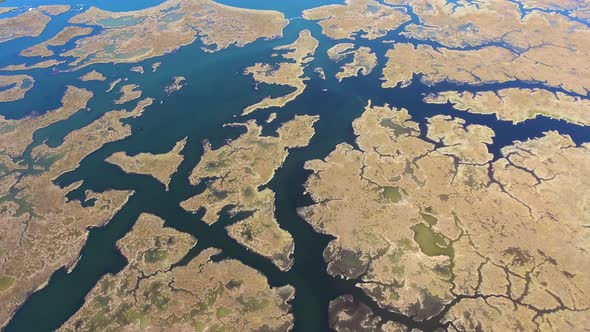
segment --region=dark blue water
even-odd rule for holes
[[[542,85],[519,82],[474,87],[445,83],[430,87],[421,83],[418,76],[408,88],[382,89],[379,80],[387,46],[378,41],[359,40],[357,44],[373,47],[381,64],[368,76],[338,82],[333,78],[339,67],[327,59],[326,50],[336,43],[324,37],[316,24],[295,18],[286,29],[284,39],[256,42],[243,48],[232,48],[213,54],[203,53],[198,42],[180,49],[175,53],[140,63],[147,69],[144,75],[128,72],[134,64],[92,66],[110,79],[104,82],[81,82],[76,79],[90,68],[74,73],[60,73],[38,69],[30,73],[38,80],[25,100],[0,106],[0,114],[17,118],[35,111],[40,112],[57,107],[68,83],[90,89],[96,94],[90,103],[91,112],[83,112],[40,131],[35,136],[36,145],[45,140],[51,145],[58,145],[67,133],[91,122],[106,112],[119,108],[111,104],[117,92],[106,93],[109,82],[118,77],[129,77],[128,83],[138,83],[145,95],[157,99],[140,117],[126,121],[133,127],[133,135],[121,141],[110,143],[84,159],[78,169],[60,177],[56,182],[63,186],[84,179],[83,185],[68,196],[73,199],[82,198],[84,190],[102,191],[108,189],[135,190],[134,196],[106,227],[91,230],[79,264],[69,273],[61,269],[53,275],[47,287],[33,294],[14,316],[6,331],[49,331],[57,328],[81,307],[86,295],[103,275],[120,271],[127,263],[114,244],[128,232],[139,214],[149,212],[164,218],[167,226],[195,235],[200,243],[178,264],[184,264],[206,247],[222,248],[223,254],[216,259],[234,258],[264,273],[272,286],[292,284],[298,293],[292,304],[296,331],[328,331],[327,307],[330,301],[339,295],[351,293],[387,318],[428,330],[437,327],[435,320],[418,325],[406,317],[382,311],[350,281],[338,280],[327,275],[322,253],[331,238],[314,232],[296,213],[295,208],[313,203],[303,193],[303,184],[310,173],[302,168],[306,160],[323,158],[342,142],[355,143],[351,122],[361,114],[369,99],[376,105],[387,104],[407,108],[423,130],[427,118],[439,114],[446,114],[491,127],[497,134],[490,149],[498,158],[500,149],[516,140],[538,137],[546,130],[556,130],[569,135],[578,143],[590,141],[590,131],[586,128],[542,117],[516,125],[496,120],[495,116],[472,114],[455,110],[449,105],[428,105],[421,101],[426,93],[453,89],[470,90],[493,90],[505,87],[542,87]],[[266,259],[245,249],[227,236],[224,227],[240,217],[224,218],[210,227],[202,222],[199,215],[193,215],[181,209],[179,203],[203,190],[203,186],[190,186],[188,176],[202,154],[201,141],[207,139],[219,147],[226,139],[237,137],[243,128],[223,127],[224,123],[250,119],[265,119],[270,112],[277,112],[279,118],[265,127],[264,134],[270,134],[281,122],[291,119],[294,114],[317,114],[316,133],[308,147],[293,150],[268,187],[276,192],[276,217],[281,226],[292,234],[295,241],[295,264],[289,272],[281,272]],[[282,94],[282,89],[270,87],[255,90],[252,79],[241,74],[244,68],[257,62],[274,62],[272,47],[293,42],[301,29],[310,29],[320,43],[315,59],[307,68],[308,86],[303,94],[283,108],[262,110],[245,117],[238,117],[244,107],[258,101],[268,94]],[[173,144],[186,136],[190,137],[183,152],[185,159],[171,181],[171,189],[168,193],[162,184],[148,176],[126,174],[103,160],[115,151],[160,153],[170,150]],[[223,0],[222,3],[250,8],[282,10],[288,17],[297,17],[303,9],[326,3],[318,0],[293,1]],[[20,40],[0,49],[0,65],[23,62],[16,55],[19,49],[33,44],[33,40]],[[105,9],[122,11],[141,8],[158,2],[97,1],[91,3]],[[177,75],[185,76],[189,85],[168,97],[161,90]],[[49,38],[56,33],[72,13],[56,18],[40,38]],[[316,66],[324,67],[328,80],[320,80],[313,71]],[[384,38],[415,42],[401,37],[394,31]],[[164,62],[156,73],[150,72],[151,63]],[[121,107],[133,108],[132,103]]]

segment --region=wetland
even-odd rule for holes
[[[264,1],[150,1],[140,6],[96,1],[72,7],[35,4],[31,10],[9,0],[0,14],[0,255],[1,326],[7,331],[96,330],[122,329],[351,331],[460,330],[583,330],[588,324],[588,249],[590,134],[588,127],[588,24],[585,7],[575,2],[513,1],[496,0],[485,3],[434,1],[305,0],[297,4],[270,4]],[[23,28],[22,16],[37,15],[41,26]]]

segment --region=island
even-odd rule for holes
[[[235,215],[240,212],[251,212],[250,216],[227,227],[229,235],[244,246],[272,260],[274,264],[282,270],[288,270],[293,264],[292,253],[294,249],[294,243],[290,234],[279,227],[274,214],[274,191],[260,188],[272,179],[276,170],[281,166],[287,157],[290,149],[306,146],[314,134],[313,124],[320,118],[306,115],[297,117],[285,123],[277,130],[278,136],[261,136],[262,128],[252,120],[244,124],[232,124],[246,127],[246,133],[216,150],[212,150],[208,142],[204,147],[204,153],[199,163],[193,170],[190,176],[190,183],[195,185],[208,178],[205,191],[181,203],[182,207],[189,211],[196,212],[202,209],[207,210],[201,220],[211,224],[217,221],[222,210],[226,207],[231,207],[230,213]]]
[[[355,44],[349,43],[339,43],[328,49],[327,54],[331,61],[340,62],[350,55],[354,55],[352,61],[345,64],[341,67],[341,71],[335,75],[339,82],[348,77],[355,77],[359,75],[359,73],[364,76],[369,75],[377,64],[377,55],[368,47],[360,47],[357,49],[353,49]]]
[[[129,263],[121,272],[104,276],[87,296],[83,307],[61,327],[60,331],[88,331],[117,329],[130,330],[146,329],[157,330],[180,330],[215,331],[239,328],[245,330],[286,330],[292,326],[293,317],[289,312],[290,306],[287,302],[293,297],[294,289],[290,286],[271,288],[260,273],[236,260],[228,259],[217,262],[212,261],[211,257],[220,253],[219,249],[207,248],[185,265],[175,265],[196,243],[196,239],[190,235],[164,226],[164,220],[150,214],[142,214],[128,234],[117,242],[117,246]]]
[[[38,37],[45,29],[51,18],[46,15],[54,16],[62,14],[70,10],[70,5],[44,5],[36,8],[32,8],[19,14],[17,16],[0,19],[0,43],[24,37]],[[3,12],[0,8],[0,14],[12,11],[14,7],[7,7]]]
[[[0,265],[2,288],[0,299],[3,305],[0,309],[0,326],[5,326],[16,310],[30,294],[47,283],[54,272],[59,268],[72,269],[77,262],[91,227],[100,227],[109,222],[134,192],[125,190],[106,190],[102,192],[84,191],[84,198],[80,200],[65,199],[68,193],[81,187],[83,183],[79,181],[63,187],[56,184],[55,180],[61,175],[75,169],[84,158],[107,143],[122,139],[131,135],[131,127],[120,120],[140,116],[144,109],[152,103],[152,99],[144,99],[131,111],[122,110],[108,112],[90,124],[67,134],[60,145],[51,147],[44,143],[33,144],[27,151],[28,158],[21,164],[17,159],[6,154],[0,154],[1,169],[4,174],[0,177],[0,251],[2,258]],[[54,111],[58,115],[45,115],[39,119],[32,117],[24,119],[15,130],[28,130],[32,127],[39,127],[87,107],[85,102],[80,102],[78,97],[91,96],[90,92],[71,87],[63,98],[64,108],[79,105],[76,109]],[[29,121],[34,124],[23,123]]]
[[[127,85],[123,85],[120,89],[120,95],[119,99],[115,100],[114,103],[117,104],[123,104],[132,101],[141,97],[142,93],[142,91],[138,90],[139,86],[140,85],[134,84],[125,84]],[[112,82],[114,83],[110,86],[113,87],[117,84],[116,83]]]
[[[304,77],[304,70],[309,62],[311,62],[319,43],[311,34],[310,30],[304,30],[299,33],[297,40],[291,44],[275,47],[274,51],[286,51],[286,53],[282,53],[281,58],[292,61],[278,63],[277,65],[273,65],[265,63],[257,63],[253,66],[246,68],[243,74],[251,75],[256,82],[265,84],[289,86],[296,90],[284,96],[273,98],[269,96],[257,103],[249,106],[244,109],[242,115],[246,115],[260,109],[264,109],[274,107],[282,107],[304,92],[306,86],[305,82],[308,78]]]
[[[89,35],[94,30],[89,27],[67,26],[56,35],[50,39],[46,41],[26,49],[20,52],[20,56],[33,57],[46,57],[53,56],[54,52],[49,49],[48,46],[62,46],[75,38],[82,36]]]
[[[56,122],[63,120],[80,111],[86,109],[87,104],[93,95],[90,91],[78,88],[72,86],[68,86],[61,100],[62,106],[54,110],[47,111],[43,114],[37,115],[32,115],[19,119],[8,119],[0,115],[0,138],[3,143],[0,149],[0,153],[7,155],[13,158],[21,157],[25,150],[33,141],[33,135],[35,131],[48,126]]]
[[[88,81],[105,81],[106,79],[106,77],[101,73],[95,70],[93,70],[85,74],[79,78],[80,80],[85,82]]]
[[[388,61],[383,73],[383,87],[407,86],[415,74],[420,74],[425,83],[432,84],[444,81],[474,85],[522,81],[540,84],[553,88],[559,88],[568,93],[587,96],[590,89],[590,68],[586,57],[590,52],[590,45],[585,42],[590,36],[590,30],[587,25],[560,14],[536,10],[528,12],[521,11],[517,3],[509,1],[489,1],[482,4],[474,3],[463,3],[456,6],[443,0],[429,0],[414,2],[403,0],[387,0],[391,5],[410,4],[420,23],[412,23],[404,27],[403,35],[417,41],[417,45],[404,42],[393,43],[393,48],[387,52]],[[439,45],[434,50],[432,43]],[[487,66],[480,66],[484,61]]]
[[[110,12],[94,7],[70,19],[70,23],[78,25],[100,26],[102,30],[96,34],[76,41],[76,47],[63,53],[62,56],[76,58],[69,65],[76,68],[96,63],[133,63],[170,53],[185,45],[192,44],[198,37],[204,45],[204,50],[212,52],[227,48],[232,45],[242,46],[261,38],[271,39],[282,36],[282,30],[288,23],[283,14],[275,11],[249,10],[222,5],[209,0],[170,0],[154,7],[128,12]]]
[[[122,80],[121,78],[118,78],[116,79],[110,83],[108,89],[106,91],[107,93],[113,91],[114,89]]]
[[[26,11],[16,16],[7,18],[0,19],[0,43],[24,37],[36,37],[41,34],[51,19],[50,17],[44,14],[40,10],[36,9],[34,10]]]
[[[123,152],[117,152],[108,157],[106,161],[119,167],[126,173],[149,175],[153,177],[163,184],[168,191],[172,175],[177,171],[178,167],[182,162],[184,157],[181,153],[186,143],[187,138],[184,139],[176,143],[172,150],[166,153],[160,154],[144,153],[140,153],[134,156],[130,156]]]
[[[54,16],[60,15],[66,13],[72,8],[68,5],[43,5],[36,8],[39,10],[49,15]]]
[[[34,78],[28,75],[0,75],[0,102],[9,102],[19,100],[24,98],[26,93],[33,87],[35,82]]]
[[[143,66],[135,66],[131,68],[130,69],[131,72],[135,72],[141,74],[145,73],[144,72],[144,70]]]
[[[568,95],[561,92],[554,93],[544,89],[507,88],[494,91],[483,91],[475,93],[467,91],[446,91],[428,95],[424,98],[424,102],[440,104],[452,103],[454,108],[463,111],[480,114],[495,114],[499,120],[510,121],[515,124],[535,118],[539,115],[562,120],[585,126],[590,126],[590,100]]]
[[[315,8],[309,9],[303,11],[303,18],[310,20],[317,20],[322,28],[323,34],[333,39],[354,39],[358,36],[371,40],[385,36],[388,32],[396,29],[411,18],[403,7],[392,7],[373,0],[346,0],[344,5],[328,5]]]
[[[587,322],[590,303],[583,290],[590,287],[590,281],[587,277],[590,259],[586,253],[587,222],[590,212],[584,204],[590,197],[583,189],[589,185],[590,144],[576,145],[570,137],[551,131],[522,142],[516,141],[500,150],[502,157],[495,159],[486,147],[493,142],[494,132],[486,126],[465,123],[462,119],[439,115],[429,118],[425,134],[406,110],[372,105],[370,101],[364,112],[353,124],[357,147],[342,143],[325,159],[308,161],[304,167],[314,173],[306,181],[306,191],[317,204],[299,208],[299,214],[318,231],[334,237],[324,252],[329,274],[352,280],[381,308],[403,315],[416,325],[431,321],[454,326],[459,330],[488,330],[499,326],[504,330],[566,329]],[[344,297],[331,304],[331,313],[337,317],[350,308],[352,299]],[[368,324],[387,324],[367,310],[358,307],[355,311]]]
[[[0,70],[7,71],[25,71],[33,69],[43,69],[55,66],[64,63],[65,61],[61,61],[53,59],[51,59],[29,65],[23,64],[13,65],[9,65],[0,69]]]
[[[173,78],[173,82],[169,85],[167,85],[164,89],[164,90],[168,96],[175,92],[180,90],[186,85],[185,80],[186,82],[186,78],[182,76],[176,76],[174,77]]]

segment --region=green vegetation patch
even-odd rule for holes
[[[144,253],[144,258],[145,262],[150,263],[154,263],[162,261],[166,259],[167,257],[167,251],[156,248],[154,248],[149,250]]]
[[[142,17],[126,16],[121,16],[123,17],[115,18],[108,18],[99,20],[97,23],[105,27],[110,28],[120,28],[129,26],[134,25],[139,23],[144,20],[143,19]]]
[[[12,286],[16,279],[14,277],[8,276],[4,276],[0,277],[0,293],[1,291],[5,291],[7,290]]]
[[[395,135],[398,136],[406,134],[411,134],[413,130],[412,128],[408,128],[401,125],[395,122],[390,118],[384,118],[380,121],[380,125],[387,128],[392,129]]]
[[[225,168],[226,168],[230,165],[229,164],[228,162],[224,160],[219,160],[221,161],[209,161],[205,163],[205,169],[210,172],[219,170]]]
[[[436,224],[438,221],[438,219],[430,214],[420,213],[421,216],[423,220],[427,222],[428,224],[432,226],[432,225],[436,225]]]
[[[216,313],[216,317],[219,319],[221,319],[228,316],[231,312],[231,310],[222,306],[222,307],[217,308]]]
[[[5,134],[13,131],[18,127],[15,125],[11,124],[8,124],[0,126],[0,135],[3,134]]]
[[[229,191],[223,190],[212,190],[212,195],[218,200],[222,200],[226,199],[229,195]]]
[[[144,294],[150,301],[154,305],[160,310],[164,310],[170,301],[168,297],[161,295],[161,289],[164,285],[161,281],[156,281],[151,284],[148,290],[145,291]]]
[[[393,203],[397,203],[402,200],[402,195],[399,187],[398,187],[387,186],[383,188],[383,197],[389,201]]]
[[[454,250],[448,238],[423,223],[419,223],[410,228],[415,232],[414,239],[419,246],[422,252],[429,256],[447,256],[451,258],[454,257]]]
[[[260,311],[266,308],[270,303],[269,299],[264,298],[260,299],[252,298],[244,299],[242,298],[238,298],[238,300],[242,305],[244,309],[244,311],[249,312],[253,312]]]

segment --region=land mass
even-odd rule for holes
[[[3,155],[0,200],[0,251],[2,258],[0,265],[1,280],[8,281],[0,292],[0,301],[4,304],[0,310],[0,325],[5,326],[16,309],[23,303],[27,296],[47,283],[51,275],[59,268],[71,269],[76,263],[87,238],[89,228],[102,226],[109,222],[120,208],[126,203],[133,191],[123,190],[107,190],[101,193],[88,190],[84,191],[82,200],[70,200],[65,198],[68,193],[81,187],[83,181],[75,182],[64,188],[54,183],[60,175],[75,169],[84,158],[107,143],[121,139],[131,135],[131,126],[121,123],[121,119],[139,116],[152,102],[150,98],[139,102],[133,111],[110,111],[90,124],[68,134],[60,145],[53,147],[43,144],[33,147],[29,155],[32,163],[24,168],[8,155]],[[45,116],[52,121],[39,122],[36,118],[28,118],[22,121],[32,121],[40,127],[69,113],[75,113],[79,109],[74,108],[68,111],[61,110],[57,116]],[[87,91],[70,88],[68,93],[91,94]],[[21,123],[17,129],[34,127],[35,125]],[[78,108],[85,108],[87,103],[83,102]]]
[[[572,96],[559,92],[553,93],[543,89],[508,88],[495,91],[489,91],[473,93],[469,92],[447,91],[428,95],[423,100],[428,103],[452,103],[455,109],[481,114],[496,114],[498,120],[511,121],[515,124],[526,120],[535,118],[539,115],[562,120],[586,126],[590,126],[590,100]]]
[[[306,86],[305,82],[308,78],[304,77],[304,70],[308,63],[313,60],[313,56],[319,44],[317,40],[312,36],[310,30],[304,30],[300,32],[298,39],[294,43],[274,48],[277,51],[288,51],[280,56],[286,60],[292,60],[287,62],[281,62],[274,66],[266,63],[257,63],[253,66],[245,69],[244,73],[248,75],[252,75],[254,80],[259,83],[288,86],[294,88],[294,91],[286,95],[274,98],[270,97],[266,97],[261,101],[245,108],[242,114],[245,115],[253,112],[259,109],[264,109],[274,107],[282,107],[293,100],[303,92]]]
[[[305,168],[313,171],[306,184],[306,190],[317,204],[299,210],[300,214],[318,231],[335,237],[324,251],[329,274],[354,280],[380,307],[402,314],[418,322],[434,319],[462,330],[491,329],[499,327],[504,330],[564,329],[568,326],[587,326],[590,304],[583,290],[590,287],[587,268],[590,262],[587,253],[587,221],[590,217],[585,203],[590,197],[583,189],[589,186],[590,150],[588,143],[577,145],[567,136],[551,131],[542,136],[501,148],[502,157],[495,160],[486,147],[493,142],[494,132],[488,127],[466,123],[462,119],[439,115],[429,118],[424,135],[405,109],[397,109],[386,106],[373,106],[369,103],[364,113],[353,124],[358,149],[343,142],[326,159],[306,162]]]
[[[19,100],[24,98],[26,93],[33,87],[35,81],[32,76],[26,75],[0,75],[0,102],[9,102]]]
[[[202,209],[206,209],[203,220],[210,224],[217,221],[221,212],[224,207],[231,206],[230,213],[251,212],[251,216],[227,227],[229,235],[248,248],[272,260],[275,265],[283,270],[288,270],[293,264],[292,254],[294,247],[293,239],[289,233],[280,228],[275,218],[274,192],[269,189],[258,189],[271,180],[275,172],[287,158],[289,149],[306,146],[314,133],[313,124],[318,120],[318,116],[297,116],[292,120],[286,122],[277,130],[278,136],[261,136],[262,127],[251,121],[241,125],[246,127],[247,132],[241,136],[216,150],[212,150],[208,144],[204,145],[205,151],[199,163],[193,170],[190,176],[190,181],[194,186],[205,179],[210,179],[204,192],[185,201],[180,205],[186,210],[196,212]]]
[[[377,57],[369,47],[361,47],[357,49],[353,49],[355,44],[347,43],[340,43],[330,48],[327,52],[329,57],[332,61],[339,62],[345,59],[347,56],[352,55],[353,57],[352,61],[344,64],[341,68],[341,71],[336,74],[336,78],[340,81],[345,78],[350,77],[355,77],[361,74],[364,76],[369,75],[377,64]]]
[[[59,331],[87,331],[119,329],[128,330],[180,330],[213,331],[241,329],[245,330],[288,330],[292,325],[293,317],[289,312],[290,306],[287,302],[292,298],[294,291],[291,286],[271,288],[261,273],[235,260],[212,261],[210,257],[222,253],[216,249],[206,249],[185,265],[171,267],[185,256],[196,243],[196,239],[190,235],[165,227],[162,219],[150,214],[141,214],[130,233],[117,242],[117,246],[129,263],[120,273],[105,275],[88,295],[82,308],[61,327]]]
[[[323,6],[303,11],[303,18],[310,20],[317,20],[322,28],[322,33],[333,39],[353,39],[358,36],[370,40],[385,36],[388,32],[396,29],[411,18],[406,13],[405,8],[396,8],[371,0],[346,0],[345,5],[331,5]]]
[[[212,52],[227,48],[232,45],[242,46],[261,38],[269,39],[282,36],[282,30],[288,23],[283,14],[275,11],[250,10],[221,5],[209,0],[171,0],[154,7],[130,12],[111,12],[92,7],[85,12],[70,18],[70,24],[97,25],[103,28],[99,33],[76,41],[76,47],[62,54],[67,57],[71,56],[76,59],[69,64],[76,67],[85,66],[95,63],[132,63],[173,52],[182,46],[190,44],[198,38],[205,45],[204,50]]]
[[[165,185],[166,190],[169,190],[169,186],[172,175],[176,172],[184,157],[181,153],[186,143],[187,138],[176,143],[172,150],[166,153],[161,154],[141,153],[134,156],[130,156],[123,152],[117,152],[107,158],[106,161],[119,167],[127,173],[150,175]]]

